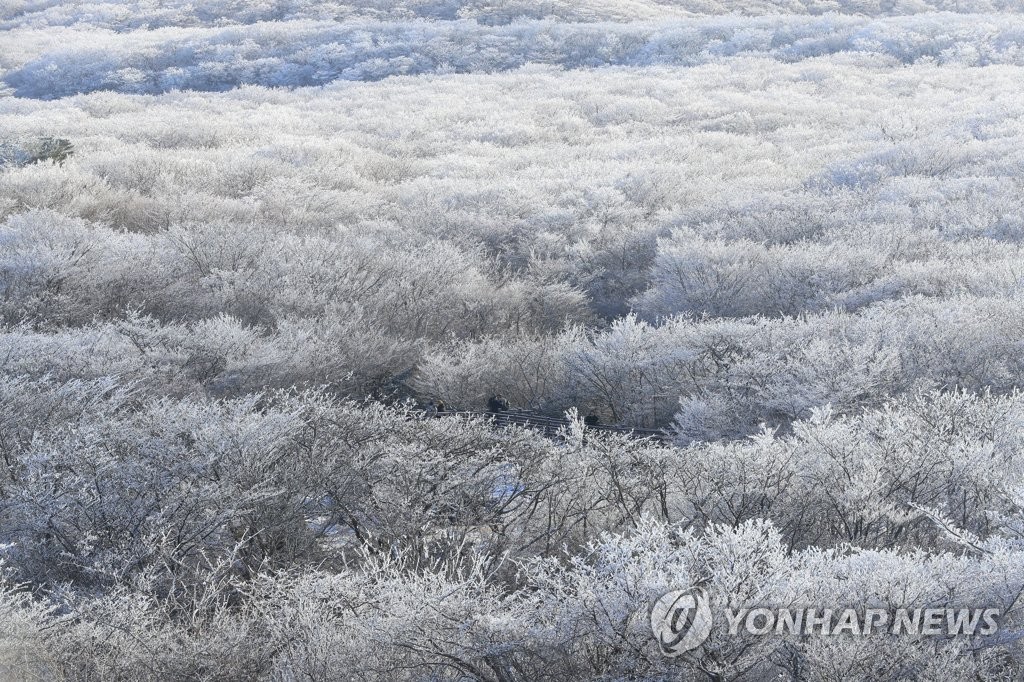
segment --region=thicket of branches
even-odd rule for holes
[[[1006,2],[787,3],[369,1],[348,3],[122,3],[0,2],[0,384],[0,678],[34,680],[614,680],[967,680],[1014,679],[1024,669],[1020,597],[1024,586],[1024,258],[1024,140],[1019,7]],[[680,659],[663,659],[650,635],[646,609],[663,592],[702,584],[717,606],[997,607],[1007,614],[995,637],[733,637],[719,621],[705,645]],[[559,438],[463,418],[425,418],[427,400],[476,411],[498,392],[518,408],[572,419]],[[580,415],[627,426],[665,428],[667,443],[586,430]]]
[[[3,595],[6,670],[71,679],[277,679],[418,679],[431,676],[492,680],[695,677],[762,679],[769,675],[887,679],[1001,677],[1018,668],[1014,631],[1024,570],[1020,456],[1024,399],[930,394],[849,419],[818,411],[783,438],[765,431],[750,441],[671,447],[614,435],[594,437],[577,420],[558,442],[523,430],[500,431],[485,423],[423,417],[377,404],[359,406],[312,392],[263,394],[213,403],[205,399],[154,397],[113,380],[8,379],[0,387],[0,414],[5,423],[2,539],[9,586]],[[706,585],[721,605],[748,602],[794,605],[816,603],[903,607],[981,604],[1008,612],[1002,639],[932,641],[902,637],[785,639],[729,636],[721,622],[704,648],[683,662],[661,658],[648,634],[646,604],[680,583]],[[34,598],[17,585],[33,585]]]

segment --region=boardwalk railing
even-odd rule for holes
[[[542,432],[545,436],[554,437],[563,429],[569,426],[570,422],[566,419],[545,416],[523,411],[482,412],[472,411],[447,411],[435,413],[434,417],[453,417],[480,418],[490,420],[495,426],[516,425]],[[585,425],[587,430],[619,433],[633,436],[639,438],[651,438],[666,442],[671,440],[670,436],[663,430],[638,428],[618,425]]]

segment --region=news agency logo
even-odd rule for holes
[[[881,634],[922,637],[989,636],[998,632],[1001,610],[992,608],[843,608],[839,609],[810,607],[774,608],[725,608],[722,613],[729,636],[738,636],[742,632],[755,636],[785,636],[833,635],[862,636]],[[655,602],[650,613],[651,628],[662,654],[668,657],[677,657],[700,646],[710,635],[714,619],[710,600],[705,590],[694,587],[689,589],[669,592]]]
[[[700,588],[694,587],[687,590],[677,590],[663,595],[654,605],[651,612],[651,626],[662,653],[667,657],[676,657],[701,645],[709,637],[712,626],[712,615],[710,601],[705,591]]]

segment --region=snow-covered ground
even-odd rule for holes
[[[1018,1],[365,0],[353,2],[76,2],[0,0],[0,557],[8,578],[0,599],[0,675],[20,679],[477,679],[481,680],[698,679],[1016,679],[1024,668],[1020,595],[1024,589],[1024,175],[1024,6]],[[717,607],[993,607],[1004,613],[996,636],[753,637],[716,622],[706,643],[675,660],[661,655],[649,629],[648,607],[665,592],[701,584]],[[575,429],[561,440],[472,420],[419,418],[428,400],[478,412],[498,393],[522,411],[596,416],[602,423],[669,430],[673,445]]]

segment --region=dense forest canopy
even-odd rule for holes
[[[621,680],[989,680],[1020,676],[1024,569],[1024,6],[1014,0],[692,0],[365,0],[353,2],[79,2],[0,0],[0,678],[20,680]],[[996,606],[1004,615],[995,637],[750,637],[716,624],[707,642],[681,659],[663,658],[652,639],[646,612],[663,592],[700,584],[719,605]],[[567,420],[559,437],[421,410],[430,401],[479,412],[499,393],[516,409]],[[583,419],[665,431],[664,441],[586,429]]]

